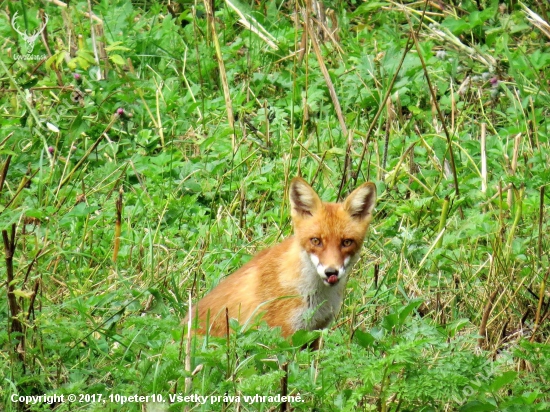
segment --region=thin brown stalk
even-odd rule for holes
[[[34,305],[38,291],[40,284],[40,279],[36,279],[34,287],[33,292],[30,298],[29,306],[27,314],[27,321],[30,320],[31,315],[34,311]]]
[[[519,146],[521,138],[521,132],[515,136],[514,141],[514,146],[511,166],[510,171],[511,175],[514,176],[516,172],[518,163],[519,150]],[[511,211],[513,199],[513,188],[509,188],[507,196],[507,201],[508,207]]]
[[[98,51],[98,56],[101,61],[103,61],[103,77],[106,78],[108,77],[109,65],[108,56],[107,52],[105,48],[105,43],[99,39],[104,39],[105,35],[104,34],[104,25],[95,25],[92,27],[95,34]]]
[[[231,366],[230,345],[230,333],[229,318],[228,309],[226,306],[225,310],[226,332],[227,357],[227,363],[228,361],[227,368],[227,373],[226,378],[229,378],[231,374]]]
[[[23,325],[19,319],[20,308],[15,295],[13,258],[15,251],[15,245],[16,225],[12,224],[10,236],[6,230],[2,230],[2,235],[4,244],[7,279],[6,285],[7,287],[7,297],[11,320],[10,328],[8,329],[9,333],[14,332],[22,334],[16,339],[16,346],[18,354],[20,360],[23,360],[24,344]]]
[[[28,279],[34,265],[37,262],[38,258],[42,256],[44,250],[47,245],[47,244],[41,248],[31,262],[28,267],[22,284],[23,286],[26,285]]]
[[[243,185],[240,190],[239,197],[240,197],[239,206],[239,227],[241,231],[241,233],[245,233],[246,231],[246,197],[245,186]]]
[[[116,263],[119,251],[120,245],[120,237],[121,231],[122,215],[123,193],[122,186],[119,191],[119,196],[115,204],[116,210],[116,215],[115,230],[114,241],[113,262]]]
[[[486,194],[487,188],[487,168],[486,145],[486,123],[481,123],[481,134],[480,138],[481,154],[481,179],[482,177],[481,186],[481,191]]]
[[[493,307],[494,302],[499,290],[497,289],[490,295],[486,305],[485,305],[479,331],[480,338],[479,339],[478,344],[481,348],[486,340],[487,327],[487,323]]]
[[[27,89],[30,91],[41,91],[56,90],[60,90],[61,92],[70,91],[74,91],[76,87],[69,85],[63,85],[61,86],[48,86],[32,87]],[[5,93],[14,93],[18,91],[18,89],[3,89],[2,91]],[[0,142],[0,147],[5,141],[6,140],[13,135],[13,132],[11,132],[4,141]]]
[[[540,12],[542,15],[542,16],[546,22],[550,21],[549,18],[547,11],[547,5],[541,0],[535,0],[537,4],[539,7]]]
[[[348,132],[337,94],[336,93],[335,88],[330,78],[330,76],[322,55],[316,36],[311,24],[306,24],[309,36],[322,73],[328,88],[331,99],[338,118],[343,135],[347,137]],[[309,17],[309,9],[305,17],[307,20]]]
[[[271,150],[270,129],[269,113],[267,100],[264,100],[264,105],[265,125],[265,143],[267,150]]]
[[[387,159],[389,144],[391,125],[391,99],[388,95],[388,99],[386,101],[387,113],[386,124],[386,128],[384,142],[384,149],[383,156],[382,169],[384,170],[386,169]]]
[[[281,398],[286,397],[288,393],[288,362],[284,362],[282,366],[282,370],[284,373],[281,379]],[[281,412],[285,412],[290,410],[288,402],[284,401],[285,402],[282,402],[280,406],[280,410]]]
[[[189,374],[191,371],[191,350],[192,322],[195,316],[192,316],[193,312],[191,293],[189,293],[189,306],[188,304],[189,311],[188,322],[188,326],[185,351],[185,369]],[[186,394],[190,393],[192,386],[192,377],[188,375],[185,379],[185,392]],[[183,335],[182,338],[183,341]]]
[[[437,102],[437,97],[428,72],[421,50],[418,40],[417,34],[414,30],[411,22],[409,16],[405,14],[411,29],[411,34],[413,38],[417,51],[425,76],[430,93],[445,134],[447,139],[448,149],[450,161],[451,169],[453,176],[456,197],[460,195],[458,180],[453,149],[452,146],[452,137],[446,125],[445,119]],[[420,29],[422,26],[422,19],[419,24]]]
[[[541,314],[542,308],[544,301],[546,286],[547,281],[550,274],[550,268],[546,273],[540,285],[539,290],[539,298],[536,312],[535,317],[535,323],[533,331],[530,340],[532,343],[535,339],[536,333],[541,323]]]
[[[351,170],[351,154],[353,130],[349,131],[347,140],[346,145],[346,150],[344,162],[344,169],[342,175],[342,179],[340,183],[340,187],[343,187],[348,180],[349,182]],[[318,170],[319,171],[320,167]]]
[[[39,15],[41,20],[44,27],[43,31],[41,33],[42,42],[46,50],[49,57],[53,56],[52,55],[51,49],[49,45],[49,40],[47,22],[47,18],[43,9],[39,9]],[[56,75],[58,85],[62,87],[64,85],[62,76],[60,71],[56,64],[51,66]]]
[[[10,132],[12,133],[9,133],[4,137],[2,141],[0,141],[0,148],[2,148],[7,141],[13,136],[14,132]],[[11,92],[16,92],[19,90],[15,89],[3,89],[4,92],[10,91]],[[31,88],[30,88],[31,90],[33,89]]]
[[[531,125],[530,140],[531,138],[531,147],[533,151],[536,147],[536,149],[540,150],[540,144],[538,136],[538,128],[537,123],[534,119],[536,118],[534,103],[532,96],[529,99],[531,111],[533,117],[530,123]],[[533,141],[533,136],[535,139],[535,141]]]
[[[4,185],[8,170],[9,170],[10,162],[11,164],[12,154],[8,155],[1,172],[0,177],[0,193],[2,192],[3,186]]]
[[[104,130],[99,137],[83,156],[77,163],[71,171],[61,182],[58,187],[57,192],[71,179],[74,174],[82,165],[91,153],[96,149],[99,144],[103,139],[103,138],[107,136],[106,134],[111,128],[119,116],[114,114],[111,121]]]
[[[503,194],[502,181],[498,181],[498,193],[499,213],[499,217],[500,229],[501,233],[503,233],[502,231],[504,227],[504,222],[503,205],[502,200]],[[512,183],[511,182],[508,186],[513,187]]]
[[[0,210],[0,215],[5,211],[6,211],[11,204],[16,200],[19,195],[23,190],[24,189],[28,187],[28,183],[35,177],[39,170],[38,168],[32,175],[24,175],[17,190],[13,197],[10,200],[4,207],[4,208],[1,212]]]
[[[406,56],[412,47],[411,38],[412,40],[412,33],[410,33],[401,59],[387,88],[384,96],[373,119],[372,120],[366,133],[361,154],[359,158],[357,167],[352,179],[353,179],[353,186],[356,186],[360,174],[362,163],[366,154],[367,149],[370,142],[371,136],[379,118],[385,107],[385,103],[390,95]],[[426,3],[420,19],[419,31],[422,26],[422,21],[423,21],[427,6],[427,1]],[[343,189],[342,185],[339,189],[337,198],[340,199]]]
[[[456,107],[456,102],[453,84],[452,80],[450,85],[451,93],[451,129],[454,134],[455,130],[455,119],[457,110]]]
[[[541,261],[542,257],[543,250],[542,245],[543,225],[544,207],[545,186],[541,186],[540,189],[539,207],[538,238],[538,254],[539,262]]]
[[[232,131],[232,148],[234,152],[236,149],[236,141],[234,119],[232,104],[225,66],[224,63],[220,45],[216,30],[214,15],[214,11],[210,0],[204,0],[204,2],[207,18],[215,48],[216,57],[218,64],[219,72],[224,94],[224,97],[229,125]]]

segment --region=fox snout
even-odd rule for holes
[[[331,286],[335,285],[346,276],[347,270],[350,266],[349,264],[351,259],[348,255],[341,264],[336,263],[324,264],[321,262],[318,256],[314,254],[310,254],[310,258],[315,268],[317,273],[326,285],[330,285]]]
[[[333,285],[338,283],[340,279],[340,275],[341,270],[337,270],[329,267],[325,269],[324,274],[326,278],[322,280],[327,284]]]

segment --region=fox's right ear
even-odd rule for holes
[[[291,207],[291,217],[308,217],[313,215],[322,205],[322,201],[316,193],[306,181],[299,177],[295,177],[291,182],[289,191],[289,195]]]

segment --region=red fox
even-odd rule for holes
[[[301,329],[310,330],[322,329],[328,326],[342,305],[344,291],[351,268],[359,259],[361,247],[369,225],[376,200],[376,186],[370,182],[364,183],[350,194],[343,203],[324,203],[303,178],[296,177],[291,181],[289,192],[294,235],[280,243],[259,253],[249,262],[224,280],[202,299],[190,312],[198,316],[197,332],[204,334],[208,328],[210,335],[223,336],[227,335],[226,307],[230,318],[236,318],[242,325],[260,316],[271,327],[281,327],[282,335],[286,337]]]

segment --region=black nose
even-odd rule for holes
[[[338,274],[338,270],[332,268],[329,268],[325,269],[325,274],[328,278],[329,277],[333,275],[337,276]]]

